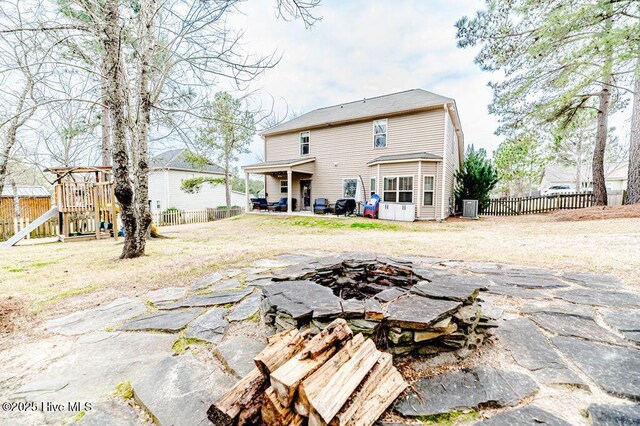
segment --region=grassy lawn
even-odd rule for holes
[[[20,246],[0,251],[0,299],[11,295],[24,305],[24,317],[40,321],[49,317],[105,302],[127,295],[140,295],[156,288],[187,285],[206,273],[232,265],[243,266],[256,259],[284,253],[313,250],[378,252],[393,255],[422,255],[464,260],[488,261],[543,266],[559,270],[589,271],[614,274],[640,290],[640,219],[617,219],[602,221],[558,222],[551,215],[497,218],[487,218],[477,221],[452,220],[446,222],[394,223],[361,219],[344,219],[245,215],[217,222],[161,228],[161,232],[170,238],[150,241],[145,258],[122,261],[117,259],[123,242],[115,243],[111,240]]]

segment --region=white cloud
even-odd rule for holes
[[[473,60],[475,51],[459,49],[456,45],[454,22],[464,15],[473,15],[483,2],[476,0],[439,1],[409,0],[388,1],[358,0],[325,0],[317,13],[323,17],[311,30],[306,30],[301,21],[285,22],[276,18],[273,0],[256,0],[242,4],[239,9],[245,14],[233,17],[232,25],[246,28],[245,48],[253,52],[268,53],[276,49],[283,54],[281,62],[273,69],[267,71],[256,83],[265,100],[271,95],[275,100],[277,110],[283,112],[288,108],[297,112],[304,112],[323,106],[419,87],[456,99],[467,143],[486,148],[490,152],[497,147],[500,139],[492,133],[497,126],[497,119],[487,113],[487,106],[491,100],[491,91],[486,85],[491,78],[490,74],[481,72]],[[255,154],[243,156],[241,163],[245,164],[256,160]],[[253,149],[260,152],[262,145],[257,139]]]

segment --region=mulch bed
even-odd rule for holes
[[[597,220],[627,218],[640,218],[640,204],[635,205],[615,206],[596,206],[587,208],[572,210],[561,210],[554,213],[553,214],[554,219],[558,221],[574,221]]]

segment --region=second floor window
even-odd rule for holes
[[[385,148],[387,145],[387,119],[380,120],[375,120],[373,123],[373,138],[374,148]]]
[[[300,154],[303,155],[308,155],[310,152],[310,133],[311,132],[307,131],[305,132],[301,132],[300,135]]]

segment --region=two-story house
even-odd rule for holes
[[[363,202],[372,194],[379,194],[382,200],[381,209],[386,205],[399,206],[412,212],[411,218],[422,220],[444,219],[452,213],[454,174],[462,166],[464,141],[455,100],[420,89],[406,91],[317,109],[276,126],[262,133],[264,144],[265,162],[243,167],[247,180],[250,174],[263,174],[265,179],[265,189],[269,201],[276,201],[282,197],[297,198],[297,210],[310,210],[315,198],[326,198],[333,202],[342,198],[353,198]],[[293,205],[289,202],[289,213]]]

